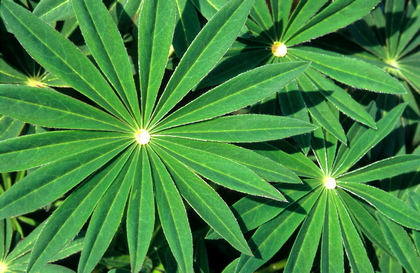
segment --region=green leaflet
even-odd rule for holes
[[[322,193],[317,202],[316,202],[308,213],[306,218],[303,223],[295,240],[291,251],[284,271],[287,272],[311,272],[312,264],[316,254],[318,247],[321,235],[324,219],[325,220],[327,195]]]
[[[198,17],[194,6],[192,2],[187,0],[176,0],[175,2],[177,22],[176,23],[174,36],[177,37],[173,42],[173,46],[177,56],[181,58],[184,54],[197,35],[200,31],[200,22]],[[164,1],[164,7],[167,9],[168,1]],[[164,16],[163,18],[167,20]]]
[[[420,213],[415,210],[411,207],[399,199],[388,193],[384,191],[374,187],[363,184],[356,183],[352,183],[340,182],[338,185],[344,189],[361,198],[376,208],[376,209],[387,217],[398,223],[411,229],[420,230]]]
[[[321,72],[336,80],[344,83],[350,86],[361,89],[365,89],[377,92],[393,94],[403,94],[407,93],[403,86],[395,79],[383,70],[369,63],[360,60],[338,55],[334,55],[327,51],[321,50],[315,50],[309,47],[302,47],[291,48],[289,52],[305,60],[311,61],[311,66]],[[323,89],[327,91],[330,89]]]
[[[273,18],[275,31],[276,33],[276,41],[283,41],[282,37],[278,37],[279,35],[284,34],[284,30],[285,30],[291,9],[292,8],[293,0],[270,0],[272,16]]]
[[[213,189],[199,177],[189,169],[161,150],[156,147],[155,149],[158,150],[160,155],[169,163],[168,168],[182,196],[194,209],[200,216],[204,220],[219,234],[233,246],[246,255],[252,255],[251,251],[244,238],[238,223],[227,205]]]
[[[370,127],[376,129],[376,125],[373,119],[360,104],[353,99],[347,92],[319,73],[312,69],[308,69],[306,73],[310,78],[312,82],[326,99],[328,100],[336,107],[342,112],[350,117],[355,120],[369,126]]]
[[[267,143],[241,144],[242,147],[248,148],[258,153],[271,159],[276,162],[281,162],[281,165],[291,170],[300,176],[312,178],[322,177],[323,175],[322,171],[318,168],[316,164],[307,157],[301,153],[294,147],[286,141],[279,140],[279,141]]]
[[[137,167],[138,163],[136,156],[130,156],[128,161],[120,170],[117,177],[115,179],[96,206],[89,223],[83,248],[78,266],[78,272],[92,272],[95,267],[103,256],[112,240],[119,226],[124,213],[131,184],[135,176],[138,171]],[[125,152],[131,155],[133,150],[131,149]]]
[[[420,155],[401,155],[389,158],[376,162],[353,171],[348,173],[346,173],[339,177],[339,180],[345,182],[354,182],[361,183],[388,178],[413,171],[416,171],[420,165]]]
[[[140,11],[138,23],[139,24],[138,39],[139,70],[141,97],[141,104],[144,124],[148,121],[154,108],[158,93],[165,70],[172,41],[175,24],[175,6],[174,1],[157,0],[159,1],[145,1]]]
[[[130,258],[131,268],[136,272],[140,270],[147,253],[154,229],[155,219],[155,202],[153,192],[153,181],[149,158],[145,149],[141,147],[141,150],[137,149],[136,153],[139,153],[133,161],[140,160],[141,164],[141,169],[136,172],[132,182],[130,195],[128,203],[126,223],[127,229],[127,236]]]
[[[350,217],[351,216],[338,195],[333,195],[334,199],[334,203],[338,213],[339,217],[342,237],[342,241],[346,251],[347,256],[349,260],[352,270],[356,272],[366,272],[373,273],[374,271],[371,264],[362,241]]]
[[[136,89],[132,75],[130,61],[120,34],[105,5],[99,0],[72,0],[72,4],[86,43],[90,50],[96,62],[107,79],[112,85],[132,115],[136,120],[140,120],[140,111]]]
[[[95,170],[102,166],[128,146],[127,140],[117,140],[107,144],[101,145],[67,157],[44,166],[36,170],[24,178],[0,196],[0,206],[2,209],[0,212],[0,219],[19,215],[33,211],[55,200],[75,186]]]
[[[0,141],[15,137],[19,135],[23,129],[25,124],[22,122],[6,116],[0,114]]]
[[[262,115],[233,115],[200,122],[168,129],[159,132],[159,135],[182,137],[200,140],[228,142],[258,142],[274,140],[288,137],[309,132],[316,128],[310,123],[296,119],[278,116]]]
[[[340,197],[352,213],[354,222],[358,229],[362,231],[365,236],[376,246],[381,248],[387,254],[392,257],[394,256],[385,239],[378,222],[376,218],[362,205],[363,201],[355,199],[348,193],[343,190],[338,188],[337,191],[339,193]]]
[[[28,11],[21,7],[11,1],[3,1],[1,10],[3,18],[21,43],[25,45],[25,48],[35,60],[52,73],[69,84],[74,88],[94,101],[115,115],[122,118],[127,122],[132,122],[131,118],[121,102],[99,71],[76,46],[53,29]]]
[[[258,251],[259,257],[254,257],[243,255],[240,257],[235,269],[235,272],[248,273],[252,273],[271,258],[282,246],[286,242],[299,226],[306,216],[306,211],[308,211],[312,208],[322,192],[322,190],[316,190],[315,192],[300,200],[291,204],[287,210],[285,210],[272,220],[259,227],[250,240],[249,243],[253,252]]]
[[[189,92],[217,63],[224,54],[235,39],[239,32],[251,7],[253,0],[232,0],[217,12],[217,14],[211,19],[197,36],[182,58],[174,73],[168,83],[158,103],[156,112],[153,117],[151,124],[155,124]]]
[[[301,92],[303,98],[310,114],[322,127],[334,136],[343,143],[346,143],[347,141],[344,130],[338,120],[334,118],[328,118],[331,117],[335,117],[334,112],[330,108],[325,99],[323,95],[319,94],[318,88],[314,84],[308,77],[307,75],[303,74],[296,79],[298,83],[303,92]]]
[[[186,142],[181,139],[169,137],[158,137],[160,138],[155,138],[153,143],[158,145],[175,158],[192,169],[199,173],[203,176],[223,186],[242,192],[254,195],[258,195],[281,201],[285,199],[276,189],[247,167],[221,155],[195,148],[188,145],[189,142]],[[210,141],[205,145],[211,145]]]
[[[48,23],[54,23],[59,20],[64,20],[74,16],[74,12],[70,0],[41,0],[36,6],[33,12],[34,16],[35,15],[44,21]]]
[[[216,12],[227,3],[227,0],[192,0],[192,1],[197,8],[199,8],[200,11],[207,20],[208,20],[212,17],[213,17]]]
[[[377,122],[377,130],[371,129],[371,128],[361,133],[358,138],[352,141],[352,147],[342,150],[344,151],[340,157],[337,157],[337,162],[335,163],[333,175],[338,175],[343,173],[346,171],[374,146],[381,141],[384,137],[388,135],[394,127],[396,123],[400,117],[406,105],[405,103],[397,106],[385,115],[382,119]]]
[[[154,182],[155,194],[156,202],[160,220],[167,241],[170,247],[171,251],[177,262],[179,267],[182,272],[193,272],[193,254],[192,237],[184,205],[183,206],[182,200],[166,167],[154,151],[151,149],[147,151],[151,159]]]
[[[410,237],[407,233],[404,228],[380,214],[376,213],[378,219],[387,242],[394,253],[396,257],[403,267],[409,272],[416,272],[420,266],[420,260],[415,248]]]
[[[326,34],[341,28],[359,19],[370,12],[377,4],[380,0],[360,0],[356,1],[350,0],[342,0],[340,1],[335,1],[331,3],[325,8],[314,16],[308,21],[297,31],[290,33],[294,36],[286,42],[289,45],[295,45]],[[311,10],[313,15],[318,10]],[[306,1],[310,3],[315,1]]]
[[[124,153],[124,155],[112,161],[108,164],[99,172],[86,181],[72,193],[52,215],[45,226],[42,230],[39,238],[36,242],[31,255],[29,266],[34,270],[41,267],[45,264],[76,235],[86,222],[97,204],[110,185],[114,182],[117,176],[128,159],[129,153]]]
[[[80,153],[93,147],[102,146],[108,143],[124,139],[129,140],[125,134],[109,132],[81,131],[53,131],[49,132],[29,135],[10,139],[0,142],[0,160],[2,163],[0,166],[0,172],[9,172],[33,168],[39,166],[76,154]]]
[[[303,72],[308,67],[309,63],[299,62],[263,66],[244,73],[232,79],[204,94],[192,102],[165,118],[162,122],[158,124],[156,130],[158,130],[174,126],[204,120],[223,115],[239,109],[254,103],[276,92]]]
[[[287,41],[287,46],[293,45],[288,42],[290,38],[298,34],[300,30],[310,18],[316,14],[320,8],[324,6],[329,0],[312,1],[308,0],[299,1],[299,2],[290,17],[288,21],[286,30],[283,36],[281,42],[286,43]]]
[[[342,242],[342,235],[340,227],[340,223],[338,213],[336,208],[334,204],[334,195],[335,193],[331,191],[326,191],[327,198],[326,213],[323,225],[322,237],[321,246],[321,259],[320,257],[321,265],[321,272],[326,272],[324,273],[333,272],[340,273],[344,272],[344,254]]]
[[[89,105],[50,89],[26,86],[12,85],[2,85],[0,92],[0,112],[5,115],[30,123],[48,127],[70,129],[104,130],[119,131],[127,131],[130,127],[126,124],[107,114]]]
[[[296,81],[293,81],[287,85],[278,92],[278,101],[281,107],[282,114],[287,117],[296,118],[303,121],[310,122],[309,114],[304,101],[301,93],[298,89]],[[309,148],[310,144],[311,134],[304,134],[302,135],[294,136],[294,139],[305,154],[309,153]]]

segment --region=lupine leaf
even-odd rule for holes
[[[176,23],[174,36],[177,37],[173,42],[173,46],[176,53],[179,58],[181,58],[192,42],[200,31],[200,23],[194,6],[192,2],[187,0],[177,0],[175,2],[177,22]],[[166,7],[168,1],[164,1]]]
[[[309,112],[314,119],[325,129],[343,143],[346,143],[346,138],[344,130],[339,122],[336,118],[330,118],[335,116],[334,114],[325,100],[324,96],[319,93],[318,89],[306,75],[302,75],[298,77],[297,81],[303,92],[301,93],[303,97]]]
[[[252,255],[252,254],[240,229],[238,223],[227,205],[215,191],[206,183],[189,169],[161,150],[159,148],[159,154],[168,162],[172,162],[167,166],[182,196],[194,209],[200,216],[204,220],[219,234],[233,246],[238,250],[247,255]]]
[[[197,172],[201,175],[223,186],[239,191],[250,194],[263,196],[277,200],[284,200],[284,197],[271,185],[265,181],[247,167],[221,155],[205,151],[189,146],[189,142],[185,142],[183,139],[163,137],[159,137],[159,139],[156,138],[153,142],[157,144],[172,156],[181,162]],[[211,146],[211,141],[206,144]]]
[[[140,118],[140,111],[136,89],[131,71],[131,67],[128,55],[121,37],[116,26],[104,4],[99,0],[72,0],[72,4],[85,41],[92,55],[104,74],[117,92],[119,96],[131,113],[134,118]]]
[[[1,10],[3,18],[16,36],[31,56],[45,68],[69,84],[74,88],[94,101],[112,113],[123,118],[128,122],[132,120],[128,113],[119,99],[98,70],[77,47],[49,26],[28,11],[11,1],[3,1]]]
[[[348,193],[343,190],[338,188],[337,191],[341,198],[352,213],[354,222],[356,225],[371,242],[382,249],[386,253],[393,258],[394,255],[386,242],[385,238],[378,223],[376,218],[360,203],[364,202],[354,198]]]
[[[296,81],[293,81],[287,85],[278,92],[278,100],[281,107],[282,114],[287,117],[295,118],[303,121],[310,122],[308,111],[307,109],[301,93],[298,89]],[[294,136],[294,139],[305,154],[309,153],[309,148],[310,144],[311,134],[307,133],[309,134],[305,134]]]
[[[251,238],[249,244],[254,252],[258,250],[258,256],[253,257],[245,255],[241,255],[234,272],[249,273],[253,272],[270,259],[283,245],[292,235],[306,217],[306,213],[310,210],[318,199],[321,192],[322,191],[318,190],[297,202],[292,203],[287,210],[285,210],[275,218],[261,226],[257,230]]]
[[[168,83],[162,95],[156,108],[157,110],[151,123],[153,124],[157,122],[191,90],[217,63],[235,39],[244,23],[247,15],[254,0],[232,0],[217,12],[217,14],[211,19],[197,36],[182,58],[174,73]]]
[[[193,272],[193,254],[192,237],[187,218],[185,209],[180,196],[168,171],[165,166],[155,153],[155,152],[150,149],[148,153],[151,158],[154,182],[156,203],[163,231],[170,247],[171,251],[177,262],[182,272]]]
[[[0,141],[19,136],[23,129],[25,124],[24,123],[20,121],[0,114]]]
[[[5,172],[10,172],[20,170],[28,169],[55,161],[73,154],[79,153],[96,146],[100,146],[119,139],[121,140],[128,137],[120,133],[85,131],[52,131],[50,132],[21,136],[23,137],[9,139],[5,141],[0,142],[0,160],[2,163],[0,166],[0,171]]]
[[[307,216],[304,221],[295,240],[291,251],[290,252],[284,272],[311,272],[312,264],[318,248],[321,236],[323,224],[326,213],[326,207],[327,195],[322,193],[318,200],[307,214]],[[301,252],[303,248],[305,251]],[[309,234],[312,236],[307,236]]]
[[[420,165],[420,155],[400,155],[395,157],[389,158],[376,162],[353,171],[348,173],[346,173],[339,177],[339,181],[350,182],[355,182],[360,183],[383,179],[392,177],[413,171],[416,171]]]
[[[309,19],[317,13],[319,9],[325,5],[329,0],[312,1],[308,0],[299,1],[299,2],[290,17],[289,21],[287,25],[286,31],[283,37],[282,42],[286,42],[290,40],[290,38],[300,33],[300,29],[304,26]],[[286,44],[289,46],[289,43]]]
[[[175,24],[175,6],[174,1],[168,1],[157,0],[153,1],[145,1],[141,9],[139,17],[138,49],[139,53],[139,70],[143,123],[148,120],[153,110],[164,73],[172,40]]]
[[[254,103],[276,92],[303,72],[308,67],[309,63],[299,62],[263,66],[244,73],[213,89],[166,118],[156,127],[161,129],[183,124],[204,120],[219,116],[239,109]]]
[[[334,169],[334,175],[338,175],[343,173],[346,171],[373,147],[378,143],[392,131],[405,108],[406,104],[405,103],[397,106],[389,112],[380,120],[376,123],[378,129],[376,130],[370,128],[361,134],[358,138],[351,142],[352,146],[344,151],[342,155],[335,164]]]
[[[309,132],[316,128],[312,124],[296,119],[284,117],[265,115],[233,115],[200,122],[172,128],[158,132],[162,135],[182,137],[194,139],[210,141],[233,142],[258,142],[274,140],[288,137]]]
[[[384,191],[374,187],[363,184],[356,183],[352,183],[340,182],[338,185],[344,189],[361,198],[376,208],[380,212],[392,220],[402,225],[416,230],[420,230],[420,213],[416,211],[411,207],[399,199],[388,193]]]
[[[419,256],[414,246],[410,237],[407,233],[403,227],[388,219],[381,214],[377,213],[378,219],[381,225],[382,230],[389,245],[398,260],[405,269],[409,272],[416,272],[420,266],[420,261]]]
[[[35,15],[44,21],[48,23],[52,23],[59,20],[64,20],[74,16],[74,12],[70,0],[43,0],[38,3],[33,12],[34,16]]]
[[[344,272],[344,254],[342,242],[342,236],[340,228],[340,224],[337,210],[334,204],[333,197],[333,192],[328,190],[327,195],[327,205],[325,221],[323,227],[322,239],[321,246],[321,272],[335,272],[339,273]]]
[[[293,0],[284,0],[280,1],[276,0],[271,0],[270,2],[271,6],[271,10],[274,23],[275,29],[276,34],[284,34],[284,30],[285,30],[291,9],[292,8]],[[276,41],[282,41],[284,40],[280,37],[276,37]]]
[[[127,236],[130,258],[131,267],[133,271],[138,272],[140,269],[146,256],[149,244],[151,240],[155,222],[155,207],[153,191],[153,181],[149,159],[149,158],[145,149],[141,147],[141,151],[135,151],[141,155],[136,155],[135,161],[140,159],[141,165],[140,170],[135,173],[135,176],[132,182],[130,196],[128,203],[126,223],[127,227]]]
[[[360,104],[353,99],[348,93],[328,79],[311,69],[305,71],[311,79],[314,85],[317,86],[321,93],[336,107],[342,112],[347,115],[351,118],[368,126],[376,129],[375,123],[373,119]]]
[[[369,90],[377,92],[395,94],[404,94],[407,92],[399,82],[383,70],[369,63],[356,59],[350,58],[343,56],[333,55],[327,51],[316,50],[316,51],[308,47],[300,47],[296,48],[291,48],[289,52],[305,60],[311,61],[311,66],[317,70],[334,79],[356,88]],[[323,89],[327,91],[329,89]]]
[[[0,206],[2,209],[0,212],[0,219],[15,216],[33,211],[55,200],[75,186],[83,179],[110,160],[123,150],[127,145],[127,141],[118,140],[101,146],[93,147],[80,153],[67,157],[44,166],[36,170],[24,178],[0,196]]]
[[[342,241],[344,245],[351,267],[354,272],[374,272],[370,261],[367,255],[366,250],[360,237],[351,219],[348,211],[345,207],[342,201],[338,195],[334,195],[334,203],[338,213],[339,217],[342,236]]]
[[[120,170],[117,177],[115,179],[96,206],[89,223],[78,267],[78,272],[92,272],[95,267],[103,256],[107,249],[119,226],[124,213],[132,181],[138,170],[137,168],[138,162],[133,160],[132,149],[125,151],[131,156],[128,161]]]
[[[248,148],[258,153],[271,159],[276,162],[281,162],[282,165],[291,170],[300,176],[312,178],[322,177],[323,175],[322,171],[318,168],[316,164],[290,144],[288,142],[280,140],[275,142],[265,143],[245,144],[241,144],[241,146]]]
[[[113,160],[108,164],[99,172],[86,181],[72,193],[52,215],[45,226],[40,233],[41,237],[37,240],[34,246],[29,263],[29,267],[36,271],[36,269],[41,267],[45,264],[76,235],[86,222],[93,211],[96,205],[108,188],[114,181],[121,169],[127,161],[129,153],[125,153],[125,155],[115,160]]]
[[[288,42],[288,44],[293,45],[304,42],[309,40],[326,34],[341,28],[361,18],[370,12],[377,4],[380,0],[361,0],[357,1],[349,0],[343,0],[339,1],[335,1],[330,4],[320,12],[313,17],[297,32],[293,33],[294,35]],[[307,2],[313,2],[312,0]]]
[[[101,111],[89,105],[50,89],[26,86],[12,85],[3,85],[0,91],[0,113],[26,122],[48,127],[71,129],[88,129],[121,131],[125,131],[129,129],[128,125]]]
[[[198,10],[199,9],[203,16],[208,20],[212,17],[213,17],[216,12],[227,3],[227,0],[192,0],[192,1]]]

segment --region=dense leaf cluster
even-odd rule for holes
[[[290,272],[387,272],[416,272],[420,266],[420,182],[419,33],[419,8],[417,1],[377,0],[210,0],[61,0],[19,1],[3,0],[0,5],[2,23],[0,75],[0,272],[151,272],[156,269],[171,272],[269,272],[274,267]],[[56,262],[78,252],[77,265],[65,267]],[[224,257],[221,269],[211,263],[214,255]],[[48,209],[47,217],[30,216],[43,207]],[[28,235],[22,222],[35,226]]]

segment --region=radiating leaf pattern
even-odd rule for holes
[[[135,86],[138,78],[132,76],[131,59],[115,24],[106,7],[98,0],[73,0],[71,4],[94,63],[73,43],[27,10],[11,1],[2,2],[1,12],[6,24],[35,60],[81,94],[77,99],[50,88],[7,84],[0,86],[0,111],[3,115],[54,129],[48,132],[9,139],[0,143],[0,160],[8,163],[0,165],[0,172],[38,168],[0,196],[0,217],[5,219],[36,210],[72,190],[61,206],[52,215],[39,234],[27,263],[29,272],[38,272],[73,238],[90,218],[81,256],[78,271],[91,272],[104,254],[123,219],[126,223],[132,270],[137,272],[141,267],[152,239],[155,219],[155,203],[161,227],[181,272],[193,272],[193,244],[183,198],[195,209],[200,216],[235,248],[248,255],[252,254],[230,209],[202,177],[210,179],[232,189],[284,202],[284,195],[266,181],[300,183],[300,178],[276,162],[230,143],[266,141],[310,132],[316,128],[308,122],[281,117],[249,115],[223,117],[232,112],[269,96],[299,76],[309,66],[305,61],[267,66],[247,73],[199,97],[183,108],[176,106],[204,76],[209,73],[231,45],[241,31],[254,0],[232,0],[222,7],[197,35],[191,44],[177,45],[177,51],[185,50],[180,62],[168,81],[164,76],[170,45],[174,36],[176,11],[180,6],[171,1],[151,0],[143,2],[138,18],[139,88]],[[49,15],[39,6],[37,12],[50,22],[57,19],[53,9]],[[252,163],[252,154],[278,170]],[[68,7],[69,3],[61,0],[56,9]],[[231,103],[238,98],[245,98],[241,103]],[[235,129],[228,125],[233,122],[237,124]],[[250,95],[260,88],[262,93]],[[197,115],[188,115],[193,108]],[[225,150],[235,155],[223,155]],[[253,74],[257,77],[245,77]]]

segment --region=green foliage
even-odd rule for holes
[[[369,0],[301,1],[285,0],[129,0],[17,1],[5,0],[1,2],[0,115],[0,272],[227,272],[270,272],[274,266],[287,272],[375,272],[414,272],[419,268],[420,226],[419,184],[420,170],[418,85],[418,1]],[[76,253],[77,265],[69,268],[61,260]],[[223,257],[222,269],[215,266],[213,252]],[[23,222],[31,224],[30,233]]]

